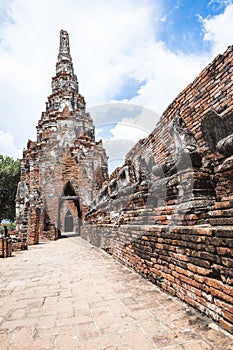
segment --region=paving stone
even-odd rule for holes
[[[113,346],[108,347],[105,349],[110,350],[130,350],[129,346],[127,345],[118,345],[117,347]]]
[[[0,260],[2,277],[7,283],[1,287],[5,302],[0,307],[4,313],[1,319],[0,330],[0,350],[6,350],[8,345],[10,350],[50,350],[65,349],[94,350],[103,349],[126,350],[145,349],[166,350],[232,350],[233,339],[222,332],[218,326],[213,330],[213,321],[205,317],[190,307],[175,298],[169,296],[133,272],[120,265],[109,256],[97,249],[93,249],[89,244],[80,238],[76,238],[75,242],[69,239],[55,241],[43,246],[41,250],[33,246],[23,255],[17,253],[13,259]],[[45,286],[48,281],[54,270],[55,285],[60,285],[60,280],[66,281],[75,280],[75,295],[73,282],[68,284],[60,289],[65,293],[57,295],[47,295]],[[29,287],[24,294],[28,299],[21,301],[20,296],[22,292],[22,285],[15,283],[14,290],[10,286],[17,277],[15,273],[15,264],[24,274],[20,278],[22,283]],[[117,274],[117,281],[112,277],[111,269]],[[105,297],[113,291],[114,299]],[[69,277],[67,277],[67,261],[69,261]],[[142,294],[139,289],[134,290],[135,285],[140,286]],[[12,315],[9,319],[4,318],[6,314]],[[33,288],[31,288],[31,278],[33,278]],[[157,307],[153,303],[151,299],[155,299]],[[31,260],[29,264],[24,260]],[[138,303],[137,297],[141,298]]]
[[[40,317],[38,323],[37,327],[43,329],[49,329],[55,327],[56,319],[57,318],[53,315],[47,315],[49,316],[44,316]]]
[[[19,309],[10,309],[7,313],[5,317],[8,320],[20,319],[24,317],[25,311],[25,310],[21,308],[22,309],[17,308]]]
[[[0,350],[6,350],[9,343],[10,343],[11,335],[10,333],[1,334],[0,332]]]
[[[122,317],[117,317],[119,316],[114,317],[113,322],[103,329],[100,329],[101,333],[105,333],[104,334],[108,333],[119,332],[121,333],[127,331],[133,331],[140,330],[140,326],[134,318],[127,315],[126,315]]]
[[[35,330],[35,328],[31,327],[20,327],[16,330],[15,330],[11,339],[10,345],[10,349],[20,349],[25,347],[25,344],[28,348],[32,347],[33,342],[33,338]]]
[[[90,339],[89,339],[84,342],[81,339],[80,342],[80,348],[83,350],[89,350],[93,349],[97,350],[104,349],[110,347],[114,344],[114,348],[117,349],[121,346],[124,345],[125,341],[121,335],[117,334],[109,334],[107,335],[100,335],[97,337]]]
[[[192,341],[188,343],[182,345],[184,349],[185,350],[214,350],[214,347],[210,346],[209,344],[202,340],[195,340],[197,341]]]
[[[131,348],[135,350],[142,350],[140,349],[146,350],[150,350],[154,348],[154,346],[153,342],[148,339],[142,331],[134,331],[132,332],[124,332],[123,335],[126,341],[126,342],[130,347]]]
[[[114,318],[111,316],[109,312],[105,312],[97,316],[94,316],[94,321],[96,325],[97,328],[100,329],[105,328],[112,324],[114,322]]]
[[[45,336],[37,335],[34,340],[32,345],[32,349],[39,350],[44,350],[42,349],[48,350],[52,350],[54,349],[55,339],[55,335],[50,335],[46,334]],[[25,346],[24,349],[28,348],[27,347],[26,343],[24,346]]]
[[[72,349],[73,350],[79,349],[78,346],[78,341],[76,336],[71,337],[66,335],[58,335],[55,342],[56,346],[56,350]]]
[[[77,324],[78,336],[80,340],[80,341],[84,342],[93,337],[97,337],[99,333],[94,322],[88,322],[84,323]]]

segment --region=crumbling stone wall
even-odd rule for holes
[[[180,93],[164,112],[154,131],[146,138],[133,147],[126,157],[125,164],[114,172],[103,185],[92,204],[81,231],[82,237],[112,254],[117,259],[155,283],[165,290],[192,305],[218,322],[227,330],[233,334],[233,230],[233,181],[233,48],[231,45],[224,54],[217,56],[186,89]]]

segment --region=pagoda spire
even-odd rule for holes
[[[67,60],[72,61],[72,59],[70,54],[69,37],[68,33],[66,31],[62,30],[60,32],[60,42],[58,58],[58,62],[63,60]]]
[[[79,94],[79,90],[77,77],[74,73],[72,58],[70,53],[69,36],[65,30],[60,30],[60,39],[58,56],[56,66],[56,75],[52,79],[52,94],[48,98],[48,102],[46,105],[46,111],[51,112],[62,111],[66,105],[70,111],[85,111],[85,101],[83,96]]]
[[[70,74],[71,76],[75,76],[76,80],[77,80],[76,76],[74,74],[73,66],[72,62],[72,58],[70,53],[69,36],[67,32],[61,29],[60,34],[60,40],[58,58],[56,65],[56,74],[57,76],[63,73],[66,74]]]

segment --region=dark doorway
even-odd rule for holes
[[[65,232],[73,232],[74,226],[73,217],[70,211],[68,210],[65,216],[64,229]]]

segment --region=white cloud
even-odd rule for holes
[[[233,18],[233,4],[229,4],[225,9],[224,13],[218,15],[211,18],[207,17],[206,19],[202,19],[203,24],[205,33],[204,40],[211,42],[212,46],[212,54],[216,55],[225,51],[228,46],[233,44],[233,32],[232,28]]]
[[[14,0],[10,2],[4,1],[4,7],[8,4],[7,11],[12,17],[1,29],[0,56],[0,120],[3,128],[14,135],[17,143],[26,142],[28,135],[31,135],[44,108],[44,103],[50,92],[50,81],[55,72],[55,66],[58,50],[59,32],[62,28],[67,30],[70,34],[71,51],[73,58],[75,70],[80,83],[80,91],[86,98],[88,105],[93,105],[109,101],[123,84],[124,76],[131,73],[117,61],[117,56],[132,56],[134,50],[148,40],[154,24],[152,18],[154,7],[147,1],[140,2],[131,0],[121,1],[109,1],[99,0],[94,3],[90,1],[60,0],[41,1]]]
[[[92,116],[96,127],[96,133],[99,137],[107,129],[115,130],[115,125],[119,123],[123,125],[127,125],[133,128],[139,129],[144,132],[149,133],[155,127],[160,115],[151,110],[143,107],[139,105],[135,105],[128,103],[120,103],[122,102],[113,103],[113,102],[108,104],[100,105],[93,107],[88,110]]]
[[[141,106],[140,112],[135,117],[134,115],[125,117],[125,115],[120,122],[132,125],[134,125],[140,129],[144,132],[149,133],[155,128],[157,122],[158,122],[160,115],[157,113],[149,109],[142,107]],[[132,106],[133,105],[128,104],[128,106]],[[124,106],[127,106],[125,103]],[[138,105],[134,106],[137,107],[137,106]]]
[[[113,139],[118,140],[124,140],[136,143],[139,139],[147,137],[150,132],[154,129],[159,118],[158,114],[150,110],[136,105],[134,107],[133,105],[124,103],[119,105],[122,109],[122,118],[120,122],[116,123],[113,128],[110,129],[110,133],[113,135]]]
[[[124,85],[125,80],[132,78],[140,82],[146,81],[139,90],[138,95],[125,102],[146,107],[160,114],[178,93],[190,83],[206,64],[208,64],[216,53],[221,53],[233,40],[232,28],[233,14],[233,5],[229,5],[223,14],[212,18],[202,19],[205,32],[205,40],[209,40],[213,45],[213,49],[207,55],[186,55],[182,53],[174,53],[168,50],[163,43],[157,40],[157,35],[162,18],[162,0],[155,1],[151,0],[108,0],[85,1],[77,0],[43,0],[39,1],[17,0],[8,1],[4,0],[2,6],[7,14],[0,31],[1,40],[0,45],[0,128],[14,137],[14,144],[16,148],[26,145],[27,138],[35,132],[35,127],[44,107],[44,103],[51,91],[50,86],[51,77],[55,74],[55,66],[58,50],[60,28],[68,31],[70,35],[71,52],[73,59],[75,71],[79,80],[80,92],[85,96],[88,106],[111,102]],[[150,131],[154,128],[158,118],[144,111],[141,115],[117,114],[116,119],[110,121],[116,123],[121,122],[142,126]],[[97,119],[97,124],[109,122],[109,113],[102,116],[100,112]],[[116,138],[124,132],[119,124],[114,129],[113,133]]]
[[[124,164],[125,156],[130,150],[139,140],[148,136],[148,131],[141,127],[135,124],[131,124],[119,122],[110,131],[113,136],[114,137],[104,140],[103,144],[106,150],[107,154],[109,158],[109,168],[110,174],[114,170],[115,166],[120,166]]]
[[[21,158],[22,156],[22,149],[19,149],[15,146],[14,141],[14,137],[9,133],[5,133],[4,131],[0,130],[0,154],[10,156],[16,159],[17,158]]]
[[[109,159],[109,166],[110,172],[113,171],[116,166],[121,166],[124,162],[125,154],[132,148],[139,139],[147,137],[149,133],[155,126],[160,116],[154,112],[143,107],[126,103],[121,103],[112,103],[94,107],[90,109],[90,113],[94,117],[95,125],[97,126],[96,131],[97,139],[102,139]]]
[[[125,156],[126,153],[134,146],[136,142],[131,140],[116,138],[118,139],[112,138],[103,142],[103,146],[105,147],[108,157],[109,173],[110,173],[118,166],[120,166],[124,164]]]
[[[142,127],[138,127],[137,125],[119,122],[114,128],[109,131],[112,133],[114,139],[121,139],[130,141],[135,142],[140,139],[146,137],[148,134],[148,132],[144,129]]]
[[[137,96],[128,101],[134,104],[142,105],[160,114],[163,112],[168,105],[199,73],[208,62],[210,58],[209,55],[186,55],[182,53],[173,53],[169,50],[161,43],[155,42],[145,49],[142,55],[146,57],[146,60],[143,56],[137,63],[138,65],[137,74],[140,76],[144,75],[147,82],[138,92],[138,96]],[[145,64],[142,64],[144,58]]]

